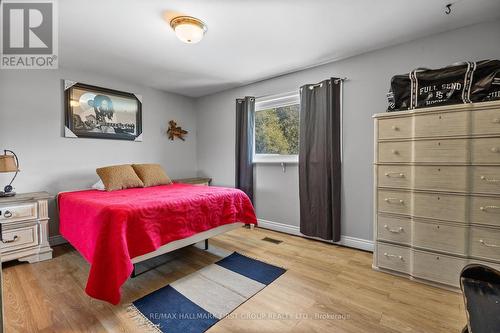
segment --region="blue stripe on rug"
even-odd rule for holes
[[[218,321],[214,316],[197,305],[168,285],[160,289],[133,302],[133,304],[149,321],[163,332],[167,332],[171,333],[178,332],[195,333],[204,332]]]
[[[218,265],[263,284],[268,285],[287,271],[285,269],[268,264],[261,261],[247,257],[235,252],[234,253],[215,263]]]

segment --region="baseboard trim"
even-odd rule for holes
[[[300,227],[296,226],[288,225],[281,223],[262,219],[258,219],[258,226],[262,228],[285,233],[312,239],[329,242],[318,238],[305,236],[300,231]],[[367,251],[373,252],[374,246],[373,241],[364,239],[347,236],[342,235],[340,242],[334,242],[334,244],[350,247],[362,250]]]
[[[60,235],[56,235],[54,236],[49,236],[49,242],[50,246],[54,246],[61,245],[67,243],[67,240]]]

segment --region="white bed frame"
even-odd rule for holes
[[[245,224],[240,222],[233,223],[219,226],[183,239],[177,240],[164,245],[152,252],[136,257],[132,258],[132,262],[134,265],[141,262],[173,251],[202,241],[206,241],[210,238],[241,227]],[[250,223],[250,228],[253,229],[254,225]]]

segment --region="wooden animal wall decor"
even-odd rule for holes
[[[172,120],[170,121],[169,122],[169,127],[167,131],[168,137],[169,139],[173,141],[176,138],[178,138],[184,141],[185,141],[184,135],[185,136],[189,132],[183,129],[179,126],[176,125],[178,124],[174,121]]]

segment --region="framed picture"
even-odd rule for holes
[[[65,137],[76,137],[112,139],[138,141],[142,141],[142,99],[140,95],[84,84],[72,81],[64,80],[65,98]]]

